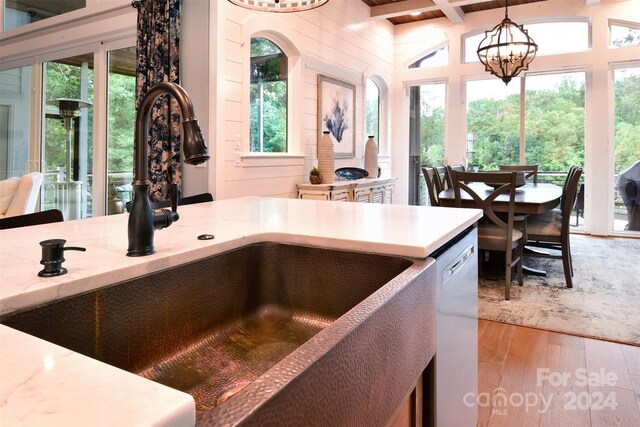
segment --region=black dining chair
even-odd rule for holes
[[[453,166],[448,165],[444,166],[444,173],[443,184],[446,185],[446,188],[453,188],[452,178],[451,177],[449,173],[449,170],[451,170],[459,172],[465,172],[465,168],[463,165],[459,164],[460,165],[451,165]]]
[[[535,251],[528,252],[526,256],[562,259],[566,284],[568,288],[572,288],[573,267],[570,248],[570,219],[576,198],[578,183],[582,174],[582,168],[572,167],[567,176],[563,190],[560,207],[545,213],[528,217],[527,222],[527,246],[554,250],[561,252],[559,254]]]
[[[455,199],[455,207],[462,207],[462,192],[467,193],[472,199],[474,203],[474,208],[482,209],[484,215],[482,220],[478,222],[478,249],[505,253],[505,300],[510,300],[510,287],[512,279],[512,270],[516,267],[518,283],[523,285],[522,259],[524,244],[526,240],[526,232],[516,227],[515,214],[515,203],[517,172],[462,172],[454,170],[448,166],[448,173],[451,178]],[[492,203],[501,194],[507,194],[509,199],[508,211],[499,213],[494,211]],[[480,196],[469,184],[474,182],[481,182],[495,187],[488,193]]]
[[[186,197],[178,199],[178,206],[207,202],[213,201],[213,197],[209,192]],[[170,200],[166,200],[162,201],[151,202],[152,209],[169,208],[171,204]],[[130,212],[131,205],[131,201],[126,203],[126,208],[127,212]]]
[[[525,179],[532,178],[533,183],[537,185],[538,179],[538,171],[539,165],[504,165],[500,164],[499,167],[499,171],[519,171],[525,173]]]
[[[440,206],[438,195],[442,190],[442,185],[439,174],[435,168],[431,167],[421,167],[427,189],[431,206]]]
[[[0,230],[28,226],[60,222],[64,220],[62,212],[56,208],[44,211],[21,215],[3,218],[0,219]]]

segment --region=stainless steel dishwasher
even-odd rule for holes
[[[477,231],[475,227],[466,230],[430,256],[436,260],[436,353],[426,371],[428,395],[424,400],[425,421],[427,425],[436,426],[475,427],[477,423],[477,411],[476,398],[478,391],[478,333],[477,328],[478,296],[477,285],[478,273],[477,250]]]

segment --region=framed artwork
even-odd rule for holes
[[[353,84],[330,77],[318,74],[318,140],[319,142],[323,131],[329,131],[331,139],[334,145],[335,158],[351,158],[355,157],[355,102],[356,88]]]

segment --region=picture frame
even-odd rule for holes
[[[334,158],[355,158],[355,126],[356,86],[354,84],[324,75],[318,74],[318,143],[322,135],[323,131],[329,131],[331,139],[334,145]]]

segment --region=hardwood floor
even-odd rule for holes
[[[479,389],[477,399],[479,406],[479,427],[513,426],[542,427],[589,426],[593,427],[616,426],[640,426],[640,347],[626,345],[488,321],[478,320]]]

